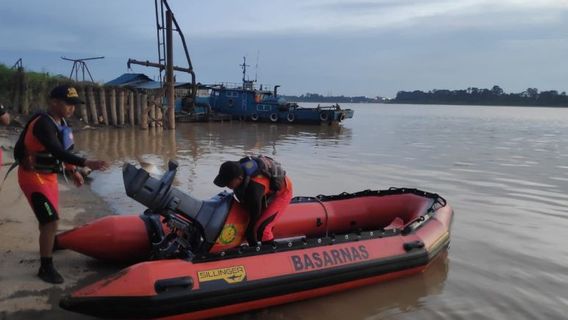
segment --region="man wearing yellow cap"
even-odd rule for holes
[[[51,283],[62,283],[63,279],[54,266],[52,260],[52,254],[59,217],[59,209],[58,205],[59,195],[57,173],[64,168],[72,177],[76,186],[80,187],[84,182],[82,175],[76,170],[76,166],[87,167],[93,170],[104,170],[109,166],[106,161],[85,159],[76,155],[71,152],[74,145],[72,131],[65,119],[73,115],[76,105],[84,103],[79,97],[75,88],[65,85],[54,87],[50,94],[48,111],[34,115],[26,125],[17,142],[14,151],[14,157],[19,165],[18,174],[18,182],[37,218],[40,232],[39,241],[41,264],[38,275],[42,280]]]

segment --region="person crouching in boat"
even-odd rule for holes
[[[52,260],[52,255],[59,217],[59,194],[57,173],[61,171],[64,164],[66,173],[72,177],[76,186],[80,187],[84,182],[82,175],[76,170],[76,166],[87,167],[93,170],[105,170],[108,166],[108,162],[99,160],[88,160],[71,153],[74,144],[72,132],[65,119],[73,115],[76,105],[85,103],[79,97],[75,88],[63,85],[54,88],[50,93],[48,111],[34,115],[26,125],[18,140],[14,149],[14,157],[19,165],[18,172],[18,182],[32,209],[39,223],[39,242],[41,262],[38,275],[43,281],[50,283],[62,283],[64,280],[54,267]]]
[[[287,208],[293,195],[293,188],[291,179],[287,176],[281,165],[270,157],[260,155],[255,157],[245,157],[238,161],[226,161],[220,167],[219,173],[214,180],[214,184],[220,187],[226,187],[233,190],[236,198],[248,211],[250,219],[246,233],[247,240],[250,245],[256,245],[257,241],[268,242],[274,240],[273,229],[275,224]]]

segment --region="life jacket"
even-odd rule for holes
[[[284,187],[286,172],[282,167],[280,163],[267,156],[260,155],[258,156],[251,156],[243,158],[239,161],[244,173],[244,180],[245,188],[251,180],[261,183],[265,186],[265,195],[278,192]],[[264,180],[261,178],[265,178],[268,180],[268,184]]]
[[[26,146],[26,138],[29,133],[33,135],[33,127],[38,120],[43,116],[48,117],[55,125],[58,131],[57,135],[64,149],[69,150],[73,147],[74,143],[72,128],[68,126],[67,122],[62,118],[63,124],[56,122],[48,113],[40,112],[33,116],[27,124],[20,136],[14,148],[14,156],[15,162],[13,166],[21,165],[27,170],[31,170],[42,173],[57,173],[62,171],[62,162],[54,157],[55,156],[47,151],[39,142],[34,146],[32,148],[37,150],[29,150],[31,146]]]

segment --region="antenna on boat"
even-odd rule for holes
[[[259,56],[260,52],[261,51],[257,50],[257,56],[255,70],[255,80],[253,81],[257,82],[258,69],[259,63]]]
[[[243,79],[242,77],[243,86],[243,88],[246,82],[246,68],[251,65],[247,65],[246,62],[246,56],[243,56],[243,64],[239,65],[242,67],[243,71]]]

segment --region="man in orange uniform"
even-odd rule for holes
[[[258,241],[267,242],[274,240],[273,229],[275,224],[287,208],[293,195],[293,188],[291,179],[286,174],[279,163],[268,157],[261,155],[257,157],[246,157],[238,161],[229,161],[222,163],[219,172],[213,183],[220,187],[227,187],[233,190],[237,199],[248,209],[250,219],[246,234],[249,245],[255,245]]]
[[[1,103],[0,106],[0,124],[4,125],[8,125],[10,122],[10,115],[6,112],[5,108]],[[2,148],[0,146],[0,167],[2,167],[3,163],[3,156],[2,152],[3,152]]]
[[[79,97],[75,88],[63,85],[53,89],[50,94],[49,105],[47,113],[39,113],[33,116],[20,136],[14,150],[14,156],[19,165],[18,174],[18,181],[21,188],[33,210],[39,223],[39,240],[41,263],[38,274],[41,279],[50,283],[62,283],[63,279],[54,266],[52,260],[52,255],[59,216],[59,194],[57,173],[61,171],[63,164],[66,171],[73,179],[76,186],[80,187],[84,182],[82,175],[76,170],[76,166],[87,167],[93,170],[105,170],[108,166],[108,162],[97,160],[88,160],[70,153],[73,148],[73,137],[71,129],[64,120],[74,114],[75,105],[84,103]]]

